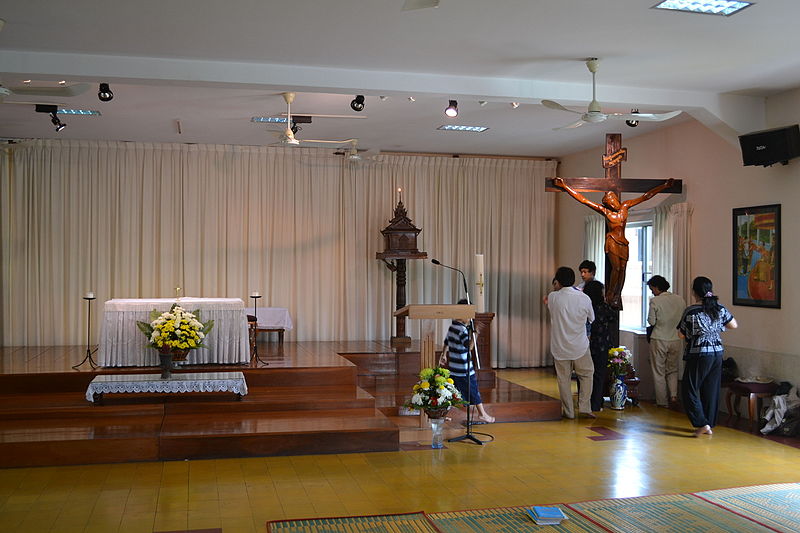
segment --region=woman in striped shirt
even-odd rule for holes
[[[736,320],[726,308],[718,303],[718,297],[713,294],[712,282],[709,278],[701,276],[694,279],[692,286],[695,303],[686,308],[678,326],[681,335],[686,341],[684,356],[685,366],[682,384],[682,392],[684,408],[695,430],[695,436],[706,434],[710,435],[716,423],[719,403],[723,349],[720,334],[726,329],[735,329],[738,325]]]

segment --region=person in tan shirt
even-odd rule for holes
[[[661,407],[667,407],[677,402],[678,386],[678,364],[683,352],[683,342],[679,336],[677,328],[686,305],[685,300],[681,297],[669,291],[670,285],[665,278],[659,275],[655,275],[648,280],[647,284],[653,295],[649,303],[648,322],[653,328],[650,338],[650,362],[654,380],[656,400],[657,405]]]

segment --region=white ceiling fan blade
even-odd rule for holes
[[[89,84],[83,83],[68,86],[52,87],[21,86],[9,88],[11,92],[17,95],[30,95],[37,96],[60,97],[70,97],[77,96],[86,92],[89,88]]]
[[[68,104],[62,103],[48,102],[26,101],[27,102],[15,101],[9,101],[3,100],[0,96],[0,104],[7,105],[5,104],[20,105],[54,105],[58,107],[64,107]]]
[[[402,11],[406,11],[429,8],[436,8],[440,5],[440,0],[405,0],[404,5],[403,3]]]
[[[586,122],[582,120],[579,120],[571,124],[565,126],[554,128],[552,129],[554,130],[573,129],[584,125]]]
[[[644,113],[612,113],[608,115],[611,118],[618,120],[627,120],[650,121],[663,121],[668,120],[682,113],[682,110],[658,114]]]
[[[542,100],[541,103],[546,107],[551,109],[570,112],[572,113],[583,114],[583,112],[572,110],[565,107],[557,102],[550,100]]]

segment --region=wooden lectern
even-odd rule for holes
[[[422,304],[410,304],[395,311],[394,316],[402,316],[412,319],[422,320],[421,327],[421,368],[432,368],[436,366],[434,321],[444,319],[451,320],[456,319],[467,321],[475,317],[476,306],[472,305]]]

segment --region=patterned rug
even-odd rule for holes
[[[561,510],[570,518],[563,521],[559,525],[537,526],[526,512],[524,507],[497,508],[451,512],[433,513],[428,516],[443,533],[513,533],[529,531],[578,532],[598,532],[598,526],[562,505],[558,505]]]
[[[415,512],[400,514],[327,518],[269,521],[266,525],[268,532],[294,533],[350,533],[354,532],[395,533],[438,533],[438,530],[432,523],[424,512]]]
[[[707,491],[695,493],[699,497],[707,501],[736,513],[750,517],[759,522],[780,531],[800,532],[800,483],[766,485]]]
[[[712,504],[692,494],[676,494],[605,500],[570,504],[566,506],[607,531],[630,533],[663,533],[679,531],[740,533],[745,532],[768,532],[774,530],[746,517]]]
[[[629,533],[716,532],[724,533],[761,532],[800,532],[800,483],[788,483],[699,492],[694,494],[679,494],[603,500],[557,505],[570,518],[555,526],[545,526],[545,531],[581,533],[601,531]],[[543,526],[537,526],[526,513],[526,507],[507,507],[426,514],[422,512],[385,515],[270,521],[266,524],[269,532],[292,533],[386,532],[395,533],[512,533],[543,530]]]

